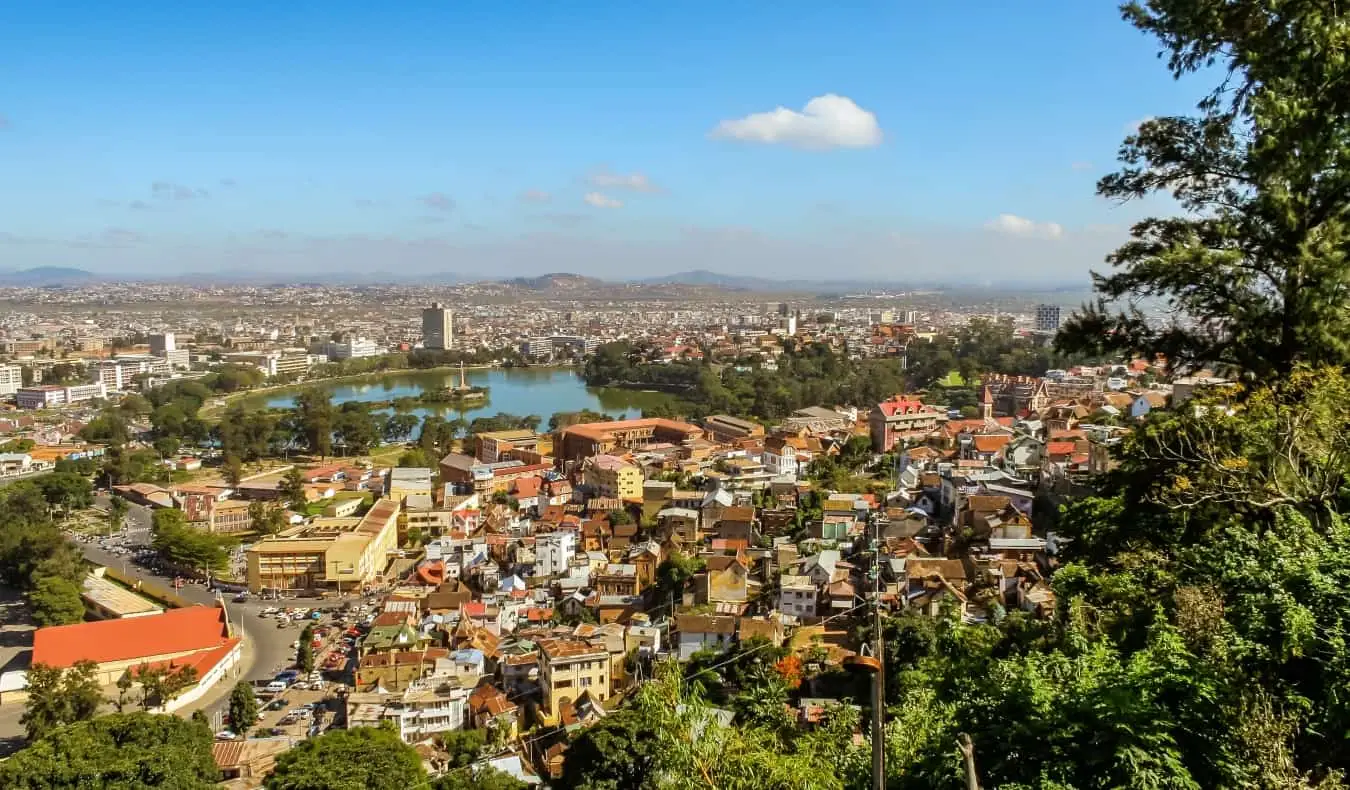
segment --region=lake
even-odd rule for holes
[[[540,416],[545,424],[553,413],[587,409],[605,413],[617,419],[640,416],[642,409],[667,400],[669,396],[660,393],[608,388],[589,388],[575,371],[563,368],[495,368],[465,371],[468,384],[489,387],[488,399],[469,404],[420,407],[409,412],[421,416],[438,412],[447,416],[457,415],[466,420],[502,413]],[[401,371],[377,377],[316,382],[312,386],[329,391],[335,404],[351,401],[386,401],[458,384],[459,371]],[[293,407],[298,389],[288,389],[245,399],[246,405],[285,408]]]

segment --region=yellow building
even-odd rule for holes
[[[248,583],[251,590],[304,590],[331,586],[338,590],[357,589],[381,579],[392,553],[397,550],[397,527],[400,505],[395,500],[381,499],[361,518],[319,518],[309,525],[288,530],[258,542],[247,550]]]
[[[598,455],[586,460],[583,470],[583,483],[590,488],[595,496],[610,498],[617,498],[627,501],[641,501],[643,497],[643,475],[640,468],[616,456],[608,455]]]
[[[562,706],[575,701],[584,690],[594,699],[602,702],[609,696],[611,659],[607,650],[576,639],[545,639],[538,642],[539,681],[546,713],[556,717]]]

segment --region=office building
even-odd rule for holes
[[[583,465],[584,482],[596,496],[607,498],[618,498],[626,500],[642,500],[643,475],[640,468],[615,456],[602,454],[587,458]]]
[[[22,368],[16,365],[6,365],[0,364],[0,396],[14,396],[23,385]]]
[[[453,347],[453,311],[445,307],[440,302],[433,302],[431,306],[422,311],[422,323],[423,345],[426,349],[445,350]]]
[[[1035,316],[1035,330],[1041,332],[1057,332],[1061,323],[1061,308],[1057,305],[1042,304],[1037,306]]]
[[[106,397],[106,388],[102,381],[98,383],[68,386],[43,385],[20,388],[16,393],[16,402],[20,409],[39,409],[71,404]]]
[[[171,331],[159,334],[153,334],[149,335],[149,343],[151,354],[156,356],[163,357],[168,353],[176,350],[175,335]]]
[[[538,657],[539,683],[545,712],[556,717],[563,707],[573,702],[583,693],[588,693],[593,700],[602,702],[609,697],[611,660],[607,651],[601,647],[594,647],[584,641],[572,639],[543,639],[538,642]]]
[[[353,338],[346,341],[338,342],[326,342],[322,347],[329,360],[336,361],[348,359],[378,356],[385,352],[372,340],[364,338]]]
[[[397,501],[381,498],[363,518],[321,518],[308,525],[296,527],[254,543],[246,552],[248,585],[251,591],[272,590],[308,590],[331,586],[340,591],[354,591],[382,578],[392,552],[397,550],[397,528],[401,507]]]

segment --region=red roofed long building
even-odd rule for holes
[[[702,437],[704,431],[696,425],[674,420],[658,418],[644,418],[628,420],[600,422],[572,425],[559,432],[555,447],[558,458],[565,462],[579,462],[594,455],[613,454],[617,451],[637,449],[653,443],[668,443],[678,445]]]
[[[241,654],[241,640],[233,635],[228,615],[223,607],[194,606],[143,617],[105,620],[40,628],[34,634],[33,663],[64,668],[86,659],[98,665],[94,677],[102,686],[112,685],[125,673],[143,665],[175,669],[190,665],[196,672],[199,682],[175,699],[171,708],[183,706],[203,694],[238,664]]]

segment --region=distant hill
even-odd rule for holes
[[[97,275],[85,270],[67,267],[45,266],[19,270],[0,271],[0,285],[27,287],[36,287],[90,282],[97,279]]]
[[[591,290],[608,285],[603,281],[598,279],[570,273],[550,273],[534,277],[523,277],[506,280],[504,284],[535,291],[563,291]]]

